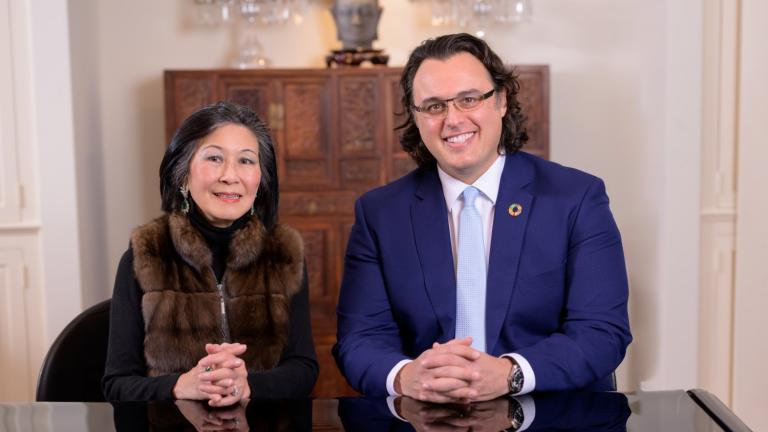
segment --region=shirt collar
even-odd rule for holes
[[[494,205],[497,198],[502,173],[505,161],[505,155],[501,154],[495,161],[472,185],[478,189]],[[469,185],[451,176],[441,169],[438,164],[438,174],[441,182],[445,200],[448,208],[450,210],[464,190]]]

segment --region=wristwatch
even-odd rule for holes
[[[517,431],[521,427],[524,422],[524,412],[521,404],[514,398],[510,397],[508,400],[509,405],[508,418],[510,422],[510,427],[505,430],[508,432],[512,432]]]
[[[519,393],[522,390],[524,381],[522,370],[515,360],[511,357],[504,357],[512,363],[512,367],[507,378],[508,389],[508,393],[511,395]]]

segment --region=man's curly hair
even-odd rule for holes
[[[502,130],[498,151],[511,155],[521,148],[528,138],[524,124],[525,118],[517,98],[520,86],[513,71],[507,69],[499,57],[483,40],[466,33],[461,33],[442,36],[422,42],[411,54],[404,68],[400,81],[405,120],[397,129],[401,131],[400,141],[403,148],[416,162],[420,167],[434,164],[436,160],[423,143],[414,119],[413,103],[413,80],[422,62],[430,58],[444,60],[463,52],[469,53],[479,60],[486,68],[497,92],[495,97],[499,98],[500,90],[506,90],[507,111],[502,120]]]

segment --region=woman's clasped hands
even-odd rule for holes
[[[235,343],[223,343],[221,344],[206,344],[205,349],[208,354],[199,361],[196,366],[180,376],[173,390],[173,394],[176,399],[208,400],[208,406],[217,407],[230,406],[250,397],[250,388],[247,381],[247,370],[241,357],[247,349],[246,345]]]

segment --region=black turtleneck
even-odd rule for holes
[[[203,236],[212,254],[212,265],[215,276],[218,282],[221,282],[226,266],[227,259],[229,254],[229,244],[235,232],[244,226],[251,218],[250,212],[248,212],[233,222],[230,226],[222,228],[211,225],[197,209],[197,206],[193,206],[193,210],[189,214],[189,218],[191,223]]]

